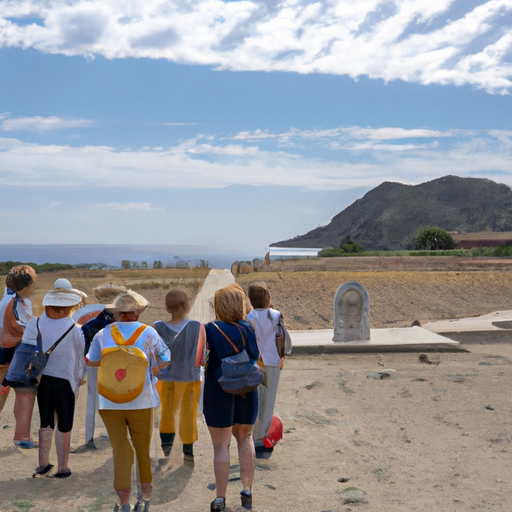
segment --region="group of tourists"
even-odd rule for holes
[[[0,413],[12,387],[15,393],[14,412],[15,420],[14,445],[27,450],[36,446],[31,438],[31,418],[36,399],[39,412],[39,464],[33,476],[69,477],[72,473],[68,465],[76,399],[80,385],[87,382],[87,397],[85,435],[86,448],[94,448],[94,424],[97,409],[106,428],[113,452],[114,488],[119,498],[114,510],[122,512],[148,512],[152,488],[152,469],[150,453],[155,407],[161,406],[159,433],[163,457],[158,459],[158,469],[167,468],[176,433],[182,441],[184,462],[194,462],[193,444],[198,440],[197,413],[202,396],[204,418],[212,440],[216,496],[210,507],[211,512],[225,510],[230,468],[230,442],[233,435],[237,444],[242,489],[240,494],[241,506],[251,511],[255,457],[269,458],[277,438],[268,434],[275,421],[274,409],[279,377],[285,356],[291,353],[291,341],[279,312],[271,307],[271,296],[265,282],[253,283],[248,290],[248,298],[240,285],[232,284],[217,291],[214,298],[215,320],[204,325],[187,317],[190,311],[190,299],[184,291],[174,288],[165,296],[165,307],[171,317],[148,326],[138,319],[150,303],[135,291],[111,284],[95,287],[94,294],[99,303],[85,306],[86,294],[74,288],[66,278],[57,279],[42,301],[44,311],[40,317],[33,316],[30,298],[36,287],[37,275],[29,265],[14,266],[6,277],[5,293],[0,303]],[[249,367],[259,378],[255,384],[238,390],[227,389],[223,383],[231,359],[237,359],[236,371]],[[134,508],[130,506],[132,468],[135,459],[137,464],[138,483]],[[57,471],[50,461],[50,449],[54,437],[57,455]],[[240,363],[240,357],[246,357],[245,366]]]

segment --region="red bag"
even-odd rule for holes
[[[278,416],[274,415],[271,422],[270,426],[264,438],[263,437],[263,442],[264,446],[268,448],[272,448],[277,442],[283,438],[283,424]]]

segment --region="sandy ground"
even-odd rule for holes
[[[509,394],[512,364],[512,346],[508,344],[471,346],[471,353],[428,354],[433,364],[421,363],[417,354],[370,354],[290,357],[283,372],[276,410],[282,418],[286,432],[270,460],[257,463],[254,491],[255,511],[400,511],[509,511],[512,488],[511,427],[512,420]],[[13,422],[11,397],[1,418],[0,453],[3,471],[0,481],[1,511],[111,511],[115,498],[112,488],[112,461],[108,440],[101,438],[102,428],[98,427],[97,450],[71,455],[72,477],[65,480],[30,477],[37,464],[37,450],[17,450],[11,443]],[[206,511],[215,493],[207,487],[213,482],[212,452],[206,428],[201,418],[195,466],[182,462],[179,442],[172,453],[172,466],[168,472],[156,474],[152,511]],[[83,444],[84,404],[85,394],[81,392],[72,444],[75,448]],[[228,510],[238,511],[240,483],[235,480],[228,488]],[[364,504],[344,503],[343,490],[351,486],[363,491]],[[374,379],[375,371],[393,368],[389,380]],[[236,465],[236,452],[232,446],[232,463]],[[34,414],[33,434],[37,429],[37,418]]]
[[[276,409],[283,421],[285,434],[270,460],[257,462],[254,489],[255,512],[286,511],[347,512],[357,510],[370,512],[455,511],[509,511],[512,488],[512,414],[509,396],[512,376],[512,344],[502,338],[498,344],[473,336],[467,352],[427,354],[431,364],[420,361],[416,353],[305,355],[289,357],[282,375]],[[12,445],[13,420],[11,395],[0,418],[0,458],[2,465],[0,480],[0,511],[69,512],[111,511],[116,498],[112,486],[112,461],[110,447],[101,424],[97,424],[97,450],[71,454],[70,466],[74,474],[69,479],[31,478],[37,463],[37,450],[19,450]],[[372,326],[385,326],[394,311],[397,324],[404,309],[408,321],[446,318],[448,306],[458,318],[511,308],[509,271],[503,269],[460,271],[460,269],[423,272],[426,276],[407,279],[407,271],[386,282],[384,270],[374,274],[382,290],[380,298],[395,297],[381,310],[370,289]],[[209,488],[213,482],[212,450],[206,426],[200,417],[195,465],[183,463],[179,441],[172,453],[170,470],[155,474],[151,511],[159,512],[187,512],[206,511],[216,494]],[[348,279],[337,270],[328,270],[324,281],[315,269],[311,276],[282,272],[268,276],[277,283],[284,281],[287,287],[272,286],[274,297],[288,317],[300,316],[310,322],[302,328],[314,328],[313,315],[301,315],[300,302],[324,304],[319,289],[329,293]],[[232,446],[233,481],[228,487],[227,510],[240,512],[236,446]],[[73,449],[84,443],[85,392],[81,388],[72,442]],[[430,290],[425,297],[424,290],[438,272],[449,272]],[[329,319],[333,296],[318,312]],[[375,378],[381,369],[391,369],[388,379]],[[32,433],[37,438],[37,413],[33,414]],[[367,270],[365,286],[375,289]],[[466,274],[466,280],[457,281],[456,273]],[[294,276],[297,286],[292,295]],[[354,280],[363,281],[364,273]],[[354,271],[346,274],[354,279]]]

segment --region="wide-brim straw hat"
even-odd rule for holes
[[[127,291],[127,290],[124,286],[111,283],[101,285],[93,289],[94,295],[98,301],[104,304],[112,304],[115,298],[121,293]]]
[[[85,293],[79,290],[71,288],[53,288],[47,292],[43,299],[42,304],[44,306],[49,306],[64,307],[75,306],[81,303],[87,296]]]
[[[149,305],[149,301],[141,295],[132,290],[126,290],[117,295],[112,304],[106,304],[104,308],[113,313],[131,313],[133,312],[140,313]]]

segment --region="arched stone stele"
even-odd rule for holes
[[[369,297],[365,288],[360,284],[354,281],[343,283],[337,290],[334,301],[334,331],[333,342],[340,342],[365,341],[370,341],[369,308]]]

